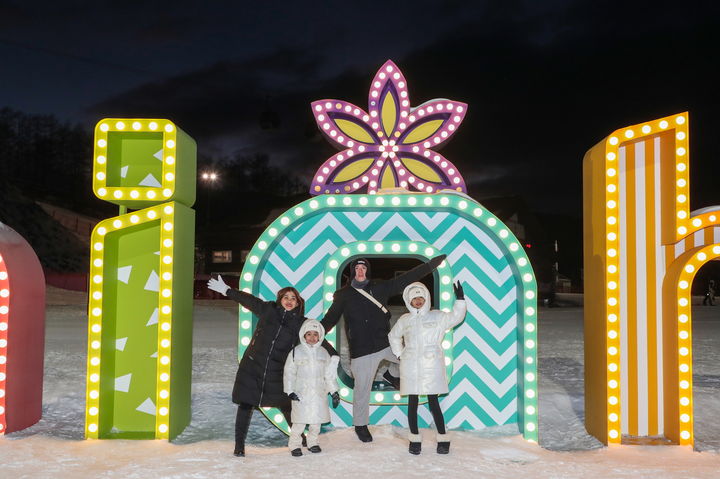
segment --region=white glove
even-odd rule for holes
[[[222,276],[218,275],[218,280],[211,277],[207,284],[209,290],[215,291],[225,296],[227,295],[227,291],[231,288],[223,281]]]

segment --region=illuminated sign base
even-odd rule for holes
[[[45,318],[45,279],[40,263],[32,247],[17,232],[0,222],[0,435],[24,429],[38,422],[41,418],[42,407]]]
[[[185,428],[190,420],[190,391],[191,387],[193,239],[175,231],[194,231],[194,210],[178,203],[167,203],[106,220],[98,224],[93,233],[92,243],[97,246],[93,250],[89,307],[89,340],[86,420],[88,437],[104,439],[115,438],[138,439],[173,438]],[[108,265],[118,265],[113,272],[108,270]]]
[[[440,399],[449,428],[480,429],[488,426],[517,423],[525,438],[537,441],[536,284],[531,265],[517,240],[507,227],[488,211],[467,196],[450,192],[446,194],[341,195],[319,196],[291,208],[271,224],[261,236],[249,254],[241,278],[240,289],[267,300],[274,299],[277,289],[293,284],[306,300],[306,316],[320,319],[330,306],[344,265],[356,257],[409,257],[423,260],[444,253],[448,259],[436,272],[436,296],[442,309],[449,310],[453,304],[452,281],[462,281],[469,309],[464,323],[448,333],[443,343],[450,380],[450,393]],[[395,392],[378,392],[371,395],[370,423],[406,425],[406,398]],[[341,380],[341,406],[332,411],[332,423],[337,426],[352,425],[352,388]],[[256,318],[248,310],[240,308],[239,357],[249,344]],[[276,426],[287,432],[287,425],[278,410],[264,407],[263,412]],[[326,338],[334,343],[337,337],[334,329]]]

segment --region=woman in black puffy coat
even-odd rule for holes
[[[259,319],[250,342],[241,359],[236,376],[232,394],[232,401],[239,405],[235,425],[235,456],[244,456],[245,441],[254,407],[275,407],[280,409],[287,422],[291,425],[291,401],[283,391],[283,369],[288,354],[299,341],[298,333],[304,320],[304,300],[294,287],[285,287],[278,291],[276,301],[264,301],[250,294],[229,288],[219,275],[218,280],[211,278],[207,288],[218,292],[237,302],[255,314]],[[339,354],[325,341],[323,344],[331,355]]]

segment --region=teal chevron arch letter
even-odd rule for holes
[[[517,423],[525,439],[537,441],[537,353],[536,281],[527,256],[512,232],[497,218],[479,204],[465,195],[448,191],[437,194],[325,195],[305,201],[288,210],[269,225],[251,250],[241,276],[241,289],[266,300],[274,299],[278,288],[294,285],[306,300],[306,316],[320,319],[329,308],[341,267],[356,256],[400,256],[424,259],[443,253],[448,257],[435,274],[440,307],[444,309],[453,306],[451,282],[461,280],[465,286],[468,312],[464,323],[447,333],[444,343],[451,392],[440,399],[449,428],[478,429],[490,426]],[[373,393],[370,412],[370,423],[407,426],[406,398],[391,392]],[[344,383],[341,387],[342,404],[332,414],[333,426],[352,425],[352,389]],[[239,358],[248,346],[257,318],[241,306],[239,316]],[[286,432],[288,427],[279,411],[265,407],[263,413],[278,427]],[[335,341],[334,330],[327,339]]]

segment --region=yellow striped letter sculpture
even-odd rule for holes
[[[636,443],[693,445],[691,305],[690,294],[693,276],[704,263],[720,255],[720,212],[707,212],[690,217],[689,205],[688,114],[682,113],[617,130],[586,153],[583,164],[584,214],[585,321],[585,409],[587,431],[606,444]]]

